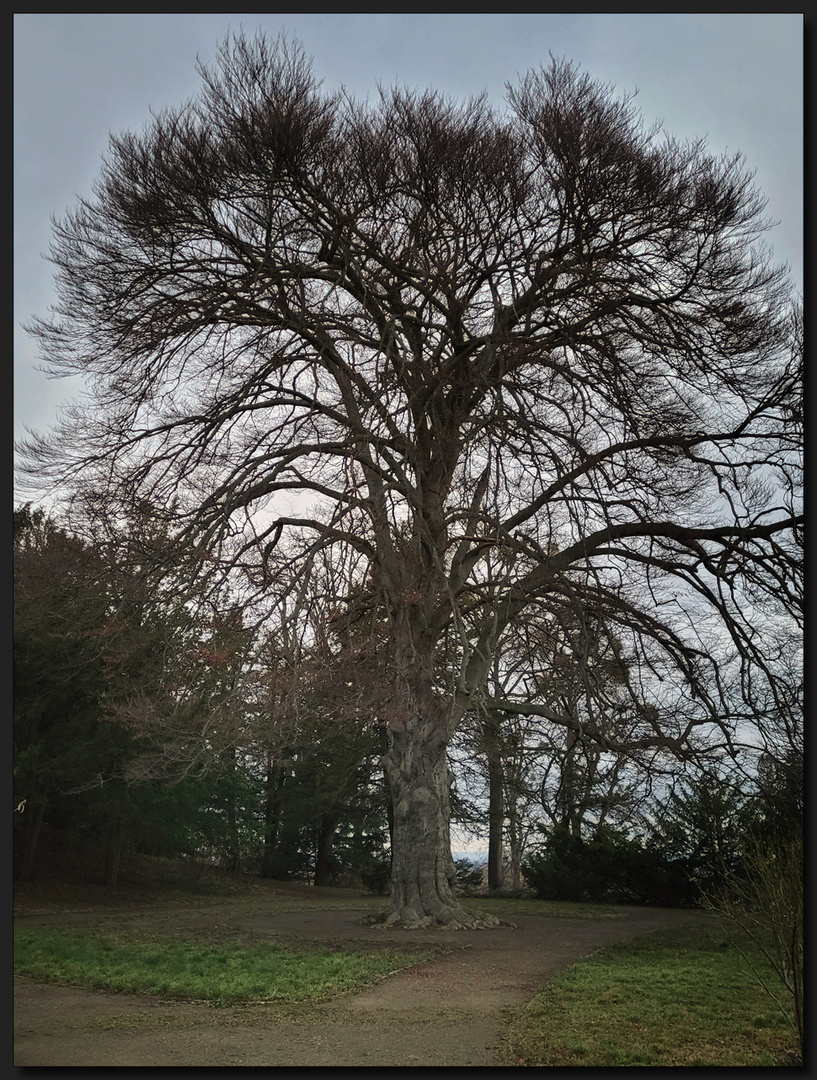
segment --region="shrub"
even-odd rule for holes
[[[369,893],[380,895],[388,892],[391,878],[391,863],[388,855],[378,856],[373,854],[365,858],[361,858],[357,865],[357,871],[364,887]]]
[[[753,950],[743,951],[752,974],[786,1017],[798,1039],[802,1057],[804,1042],[804,848],[802,833],[776,843],[750,836],[743,842],[743,874],[731,873],[719,888],[706,896],[705,904],[720,916],[726,931],[740,950],[744,938],[748,938],[776,975],[774,982],[765,975],[765,968],[752,962]]]
[[[527,883],[541,899],[577,902],[594,902],[648,904],[663,906],[684,906],[696,903],[699,891],[691,880],[683,863],[669,861],[658,851],[645,846],[640,842],[612,829],[602,827],[592,839],[585,840],[562,829],[554,830],[540,850],[529,857],[523,865],[523,874]]]
[[[484,883],[484,869],[481,865],[474,863],[469,860],[464,858],[455,860],[456,874],[456,883],[458,888],[466,892],[481,889]]]

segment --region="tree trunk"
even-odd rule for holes
[[[569,730],[566,734],[566,747],[561,769],[561,778],[556,797],[556,815],[559,822],[571,836],[581,837],[585,810],[583,798],[579,791],[580,784],[579,767],[577,756],[580,750],[578,733]]]
[[[281,872],[279,853],[279,842],[281,822],[281,798],[280,794],[284,779],[283,770],[268,751],[266,781],[264,842],[261,871],[261,877],[275,879]]]
[[[37,845],[42,824],[44,820],[47,800],[43,799],[35,804],[27,803],[22,812],[25,814],[23,834],[23,851],[19,875],[21,880],[28,881],[32,879],[36,862]]]
[[[331,885],[333,876],[334,862],[332,853],[334,837],[338,824],[338,819],[334,816],[328,816],[321,819],[317,837],[316,850],[316,859],[314,881],[315,887],[326,887]]]
[[[122,847],[124,840],[124,829],[121,823],[117,823],[113,828],[112,834],[108,838],[106,844],[105,867],[105,883],[107,887],[113,888],[117,886]]]
[[[492,762],[489,771],[489,836],[488,859],[488,887],[493,890],[501,890],[504,885],[503,844],[504,815],[503,782],[501,764]]]
[[[516,892],[520,890],[523,886],[522,863],[524,849],[520,830],[516,821],[514,816],[509,819],[510,849],[510,889]]]
[[[450,774],[446,754],[446,740],[441,733],[446,728],[431,716],[414,715],[391,733],[391,746],[384,759],[384,767],[391,793],[394,816],[392,860],[391,898],[384,925],[401,925],[409,929],[440,924],[455,928],[498,924],[493,917],[478,919],[462,908],[453,893],[456,872],[451,852],[449,797]]]
[[[227,789],[227,803],[226,807],[228,828],[227,837],[227,854],[228,864],[227,868],[230,873],[238,873],[241,869],[241,840],[238,819],[236,812],[236,794],[231,784]],[[237,750],[233,746],[227,751],[228,759],[228,774],[231,780],[236,776],[236,762]]]
[[[489,787],[488,821],[489,827],[488,860],[488,885],[490,889],[499,890],[504,886],[503,852],[504,810],[504,780],[501,756],[499,721],[495,716],[488,716],[483,725],[487,756]]]

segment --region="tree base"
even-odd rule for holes
[[[382,913],[364,918],[363,922],[374,929],[399,930],[436,929],[453,931],[460,930],[472,930],[506,928],[516,928],[517,924],[501,919],[489,913],[477,915],[458,906],[448,908],[443,914],[435,917],[408,909],[399,912],[388,910]]]

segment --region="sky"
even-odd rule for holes
[[[789,263],[798,289],[803,279],[803,14],[533,14],[373,14],[14,14],[14,438],[24,437],[26,428],[43,431],[55,422],[59,404],[77,394],[78,382],[52,381],[39,371],[35,343],[21,326],[35,315],[45,316],[55,300],[48,252],[52,217],[62,217],[83,196],[89,196],[111,133],[141,129],[153,111],[180,104],[198,93],[197,59],[209,66],[228,33],[242,28],[249,37],[261,30],[274,39],[282,31],[301,42],[328,90],[344,86],[357,97],[375,96],[378,84],[433,88],[462,99],[485,92],[497,107],[503,107],[506,83],[548,64],[550,56],[569,59],[594,78],[614,85],[620,93],[639,92],[636,101],[647,122],[661,121],[669,133],[681,138],[706,137],[712,154],[742,152],[768,202],[767,216],[780,223],[769,236],[777,261]]]

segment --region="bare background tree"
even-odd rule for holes
[[[92,494],[116,514],[140,499],[173,509],[178,541],[198,546],[203,572],[240,573],[271,609],[323,552],[355,570],[346,592],[373,615],[388,670],[376,712],[390,739],[384,761],[394,811],[390,922],[468,924],[452,892],[447,748],[464,715],[480,706],[504,631],[533,604],[562,626],[592,626],[597,642],[626,652],[628,673],[618,690],[652,706],[634,730],[612,734],[607,716],[524,700],[493,701],[493,707],[547,718],[615,750],[729,746],[739,721],[755,723],[779,706],[776,666],[755,612],[784,624],[798,600],[800,366],[788,279],[763,253],[763,202],[742,162],[644,128],[632,104],[560,60],[509,88],[507,114],[497,115],[482,98],[456,104],[437,94],[385,89],[373,106],[323,91],[297,44],[228,38],[196,101],[152,118],[141,133],[114,136],[93,197],[56,225],[52,253],[61,301],[52,319],[34,323],[44,361],[55,374],[82,374],[90,391],[51,434],[27,442],[28,473],[69,493]]]

